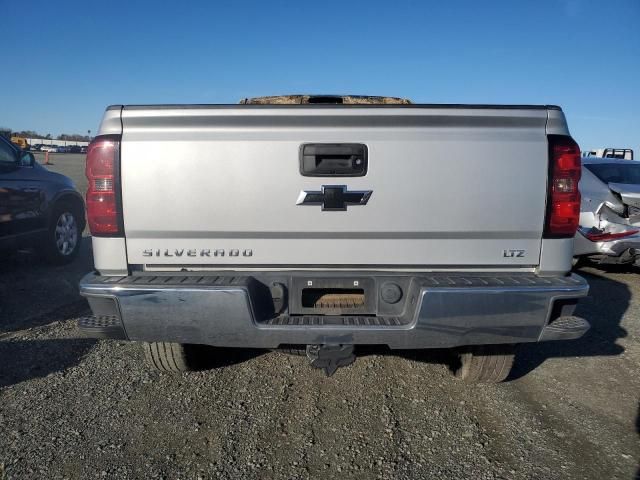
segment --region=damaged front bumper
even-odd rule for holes
[[[599,263],[618,264],[634,263],[640,261],[640,187],[634,185],[606,184],[598,180],[587,183],[586,191],[582,199],[580,219],[580,227],[575,235],[574,248],[574,257],[587,257]],[[586,171],[588,180],[590,174]]]
[[[575,257],[588,257],[600,263],[615,264],[625,264],[638,262],[640,259],[640,230],[624,225],[612,225],[607,225],[608,230],[592,228],[588,229],[581,227],[575,236],[574,253]]]

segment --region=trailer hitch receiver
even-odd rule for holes
[[[328,345],[307,345],[306,352],[312,366],[324,370],[327,377],[331,376],[340,367],[348,366],[355,361],[354,349],[354,345]]]

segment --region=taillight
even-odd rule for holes
[[[88,147],[86,161],[86,176],[88,180],[88,188],[86,196],[87,216],[91,234],[95,236],[115,236],[123,234],[121,208],[119,194],[119,155],[120,135],[103,135],[95,138]]]
[[[549,149],[549,178],[546,222],[544,236],[548,238],[565,238],[574,236],[578,227],[580,212],[580,196],[578,185],[581,174],[580,148],[571,137],[560,135],[548,135]]]

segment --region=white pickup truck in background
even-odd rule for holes
[[[502,381],[508,376],[518,343],[580,338],[590,326],[572,313],[578,299],[588,294],[587,282],[570,272],[580,207],[580,150],[570,136],[562,109],[554,106],[500,105],[421,105],[388,98],[362,104],[357,97],[305,97],[304,102],[246,101],[239,105],[109,106],[87,156],[87,205],[96,269],[82,280],[81,293],[88,299],[94,314],[79,321],[80,327],[89,336],[142,341],[150,364],[162,370],[176,371],[202,368],[208,356],[223,354],[214,347],[295,348],[305,351],[312,364],[330,374],[353,361],[356,345],[385,345],[392,349],[451,348],[456,353],[455,374],[469,381]]]
[[[634,160],[634,153],[632,149],[626,148],[613,148],[609,147],[607,148],[600,148],[586,151],[582,152],[582,156],[585,157],[612,158],[617,159]]]

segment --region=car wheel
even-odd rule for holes
[[[457,360],[457,364],[454,369],[454,373],[456,377],[467,382],[474,383],[498,383],[504,381],[508,376],[511,371],[515,358],[515,345],[482,345],[480,346],[468,347],[458,351]]]
[[[215,348],[204,345],[188,344],[183,344],[171,342],[144,342],[143,349],[147,362],[153,369],[164,372],[183,372],[203,370],[211,367],[215,354]]]
[[[54,264],[67,264],[74,260],[78,254],[80,249],[82,237],[82,230],[81,209],[71,204],[65,202],[57,205],[54,208],[50,223],[43,246],[44,254],[47,261]]]

